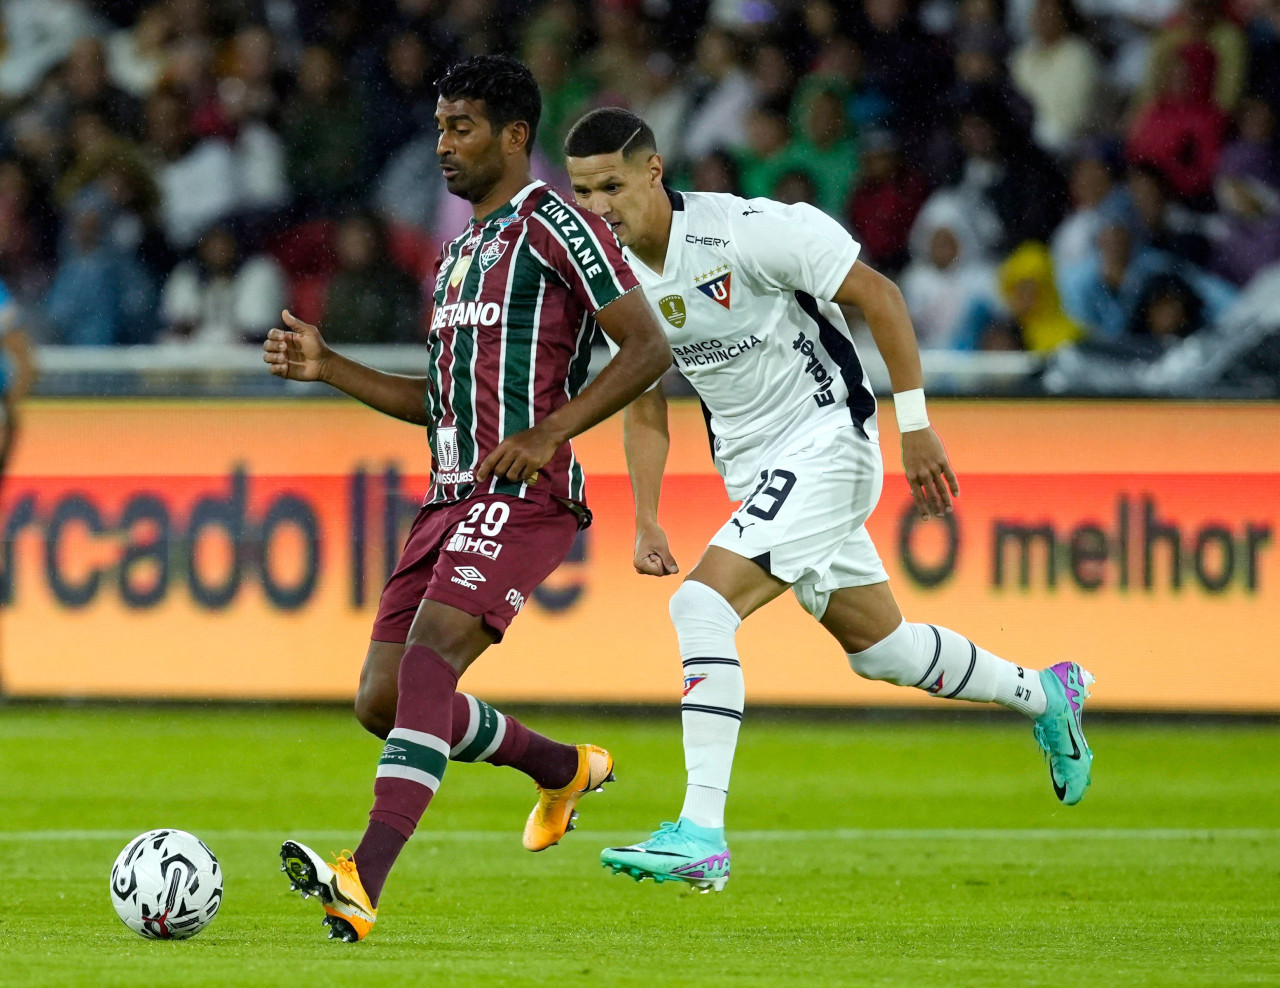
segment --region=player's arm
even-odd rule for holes
[[[662,576],[678,573],[678,566],[670,551],[666,535],[657,520],[662,483],[669,447],[667,403],[660,384],[635,399],[623,412],[624,448],[635,502],[636,542],[633,562],[637,571],[647,575]]]
[[[335,351],[327,345],[317,328],[298,319],[286,310],[281,314],[287,329],[271,328],[263,345],[263,358],[272,374],[289,380],[306,381],[322,381],[385,414],[418,425],[427,425],[426,404],[427,378],[387,373],[360,363]]]
[[[539,469],[549,461],[561,445],[624,408],[649,388],[671,365],[671,353],[663,333],[641,291],[634,289],[619,296],[595,312],[595,319],[604,331],[618,346],[618,351],[592,382],[575,397],[529,429],[506,438],[484,459],[476,473],[476,479],[483,482],[491,475],[532,483]]]
[[[959,495],[959,486],[940,440],[929,424],[925,407],[921,362],[915,334],[903,296],[895,283],[860,261],[855,261],[831,299],[839,304],[855,306],[861,310],[889,371],[902,443],[903,466],[922,518],[951,512],[951,495]]]
[[[34,358],[34,345],[26,331],[19,326],[14,326],[5,333],[2,344],[6,355],[10,359],[13,370],[13,379],[9,391],[14,401],[23,399],[30,391],[36,376],[36,366]]]

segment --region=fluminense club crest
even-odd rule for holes
[[[489,270],[501,257],[507,245],[500,237],[496,237],[480,250],[479,257],[480,268],[482,272]]]

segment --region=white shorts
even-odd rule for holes
[[[879,499],[883,480],[883,465],[879,445],[862,437],[851,425],[816,435],[777,452],[761,465],[760,482],[709,543],[758,563],[773,576],[790,585],[804,609],[820,620],[833,590],[884,582],[889,578],[864,525]]]

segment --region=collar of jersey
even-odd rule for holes
[[[496,219],[515,212],[532,191],[545,183],[540,180],[535,179],[518,192],[509,202],[496,209],[482,219],[472,218],[472,226],[483,226]]]

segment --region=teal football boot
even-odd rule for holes
[[[1046,694],[1047,704],[1045,713],[1034,721],[1034,737],[1048,759],[1053,789],[1060,801],[1067,805],[1074,805],[1081,800],[1090,783],[1093,754],[1086,741],[1082,727],[1083,705],[1095,677],[1073,662],[1062,662],[1043,670],[1038,674]]]
[[[666,822],[645,841],[629,846],[606,848],[601,854],[602,866],[612,869],[615,874],[628,874],[638,881],[648,877],[659,883],[671,880],[684,881],[702,892],[719,891],[723,889],[730,876],[730,853],[721,828],[706,828],[698,826],[682,817],[677,823]]]

